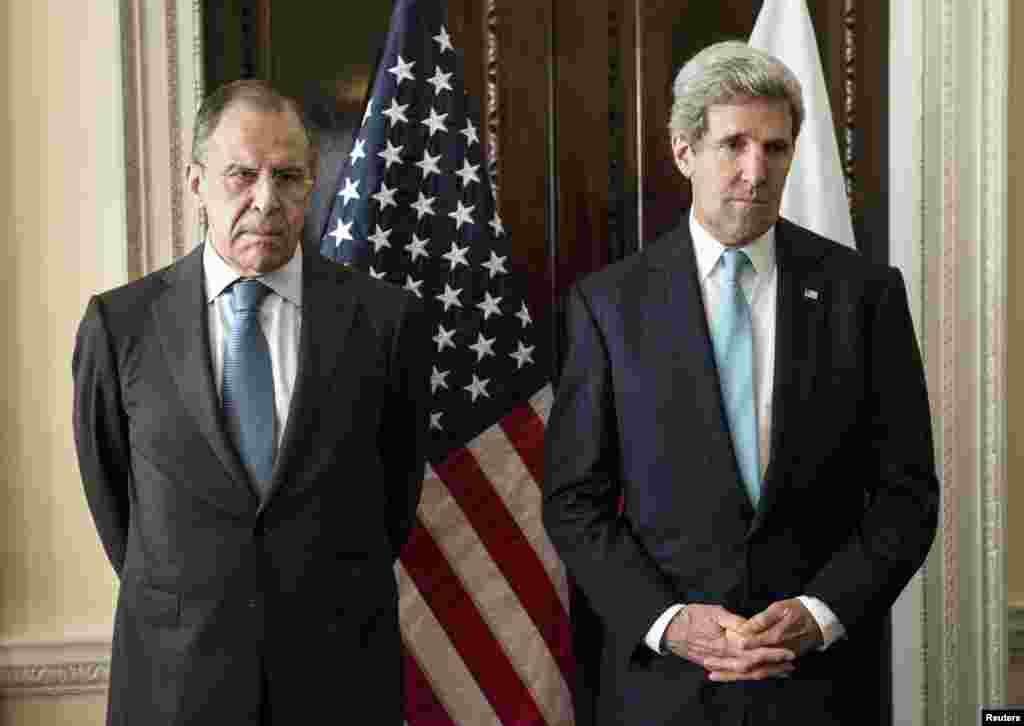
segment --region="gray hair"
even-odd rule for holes
[[[668,127],[672,141],[680,136],[692,144],[698,142],[707,131],[707,108],[713,105],[730,103],[743,98],[768,98],[788,101],[791,112],[794,140],[798,135],[805,113],[800,82],[788,67],[775,57],[740,41],[725,41],[707,47],[696,54],[679,70],[673,85],[673,100]]]
[[[298,119],[307,139],[311,157],[308,161],[311,167],[315,162],[315,139],[310,125],[298,103],[278,91],[266,81],[255,79],[244,79],[228,83],[218,88],[205,98],[197,112],[193,130],[192,149],[192,161],[201,164],[205,162],[209,139],[215,131],[225,111],[236,105],[244,104],[259,111],[276,112],[292,111]]]

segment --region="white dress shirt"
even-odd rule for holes
[[[302,312],[302,270],[301,247],[297,247],[291,259],[282,267],[258,277],[271,291],[261,303],[259,321],[269,348],[273,378],[276,422],[276,446],[280,448],[296,379]],[[222,396],[224,349],[232,318],[229,296],[220,294],[240,277],[221,257],[212,244],[207,241],[203,254],[204,281],[208,315],[210,352],[218,396]]]
[[[763,235],[742,248],[752,264],[744,267],[740,283],[751,310],[755,407],[757,416],[759,467],[762,481],[767,470],[770,451],[775,350],[775,333],[778,279],[775,251],[775,230],[774,226]],[[715,279],[725,246],[713,238],[699,223],[691,210],[689,222],[705,310],[710,324],[720,298],[720,288]],[[823,650],[844,634],[845,630],[831,609],[819,599],[800,595],[799,600],[805,605],[823,633]],[[661,653],[661,641],[669,623],[684,605],[676,604],[665,611],[654,623],[645,637],[645,643],[656,652]]]

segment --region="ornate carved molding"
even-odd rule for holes
[[[496,208],[500,209],[500,164],[501,148],[500,144],[501,122],[501,94],[499,61],[498,20],[497,0],[486,0],[485,20],[486,76],[486,93],[485,124],[487,131],[487,169],[491,179]]]
[[[844,133],[843,167],[846,184],[847,197],[853,219],[857,219],[859,208],[856,196],[857,192],[856,181],[857,164],[856,153],[857,149],[856,136],[857,112],[857,75],[856,71],[857,55],[857,13],[856,0],[844,0],[843,19],[843,82],[845,118]]]
[[[0,644],[0,697],[29,696],[57,696],[105,691],[109,683],[110,637],[108,631],[69,637],[57,640],[40,640],[8,641]]]
[[[919,138],[923,138],[920,225],[922,236],[924,351],[931,392],[942,490],[941,530],[929,564],[925,586],[927,627],[925,723],[959,723],[976,719],[979,707],[1002,704],[1006,695],[1007,634],[1005,550],[1006,434],[1006,191],[1007,87],[1005,81],[1008,53],[1007,0],[982,0],[971,4],[942,0],[939,5],[920,3],[918,19],[925,37]]]
[[[982,513],[985,635],[983,649],[987,670],[982,692],[986,704],[1005,703],[1008,660],[1008,626],[1006,569],[1006,495],[1007,491],[1006,428],[1007,235],[1007,172],[1006,141],[1008,125],[1007,112],[1008,14],[1005,2],[984,3],[981,9],[981,38],[984,87],[980,141],[982,147],[979,198],[986,201],[982,221],[982,256],[984,330],[981,341],[984,383],[982,421],[983,432]],[[991,205],[987,200],[1002,200]]]

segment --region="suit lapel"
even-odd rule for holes
[[[821,269],[821,258],[825,252],[821,242],[780,217],[776,227],[776,257],[778,267],[774,378],[772,396],[771,448],[769,464],[762,486],[761,500],[749,534],[754,534],[768,516],[777,498],[781,480],[778,473],[789,469],[787,458],[799,451],[800,442],[792,440],[793,422],[808,414],[804,408],[810,399],[819,367],[818,344],[828,302],[828,295]]]
[[[154,302],[152,312],[156,331],[172,376],[178,388],[184,405],[227,473],[226,477],[210,476],[203,479],[198,489],[201,496],[234,512],[247,512],[257,503],[246,473],[225,429],[212,371],[202,265],[203,244],[167,271],[165,278],[169,286],[168,291]]]
[[[286,485],[291,489],[302,484],[299,451],[300,446],[317,437],[319,427],[332,416],[318,416],[317,411],[325,402],[325,393],[332,387],[335,377],[341,374],[338,370],[348,332],[352,324],[357,302],[352,294],[344,294],[344,280],[348,273],[342,268],[321,258],[318,250],[303,248],[303,297],[297,378],[285,430],[276,460],[269,493],[263,506]]]
[[[673,361],[673,375],[688,377],[692,382],[694,400],[680,407],[680,432],[697,432],[696,436],[687,434],[702,451],[708,461],[725,463],[716,477],[734,484],[728,495],[748,519],[753,517],[754,512],[739,475],[732,443],[725,417],[720,385],[688,222],[684,221],[679,228],[659,242],[651,254],[651,265],[655,272],[652,276],[646,313],[645,328],[660,366],[666,361]],[[703,420],[693,421],[695,411]]]

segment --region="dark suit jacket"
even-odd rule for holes
[[[400,645],[393,563],[413,521],[424,469],[427,337],[415,299],[402,291],[321,258],[315,248],[304,253],[302,317],[296,386],[268,497],[261,506],[224,427],[211,366],[200,247],[174,265],[92,299],[79,329],[74,359],[74,426],[84,490],[106,552],[120,579],[114,634],[108,723],[129,725],[261,723],[310,724],[343,706],[348,717],[370,711],[373,723],[401,723]]]
[[[771,454],[758,511],[752,509],[737,470],[725,418],[687,221],[644,251],[582,280],[568,295],[566,315],[568,351],[547,430],[544,517],[550,536],[605,627],[598,721],[605,724],[715,724],[872,723],[861,711],[878,705],[861,688],[877,681],[878,633],[888,609],[927,554],[936,529],[938,500],[925,381],[901,277],[895,269],[870,264],[856,253],[780,219],[777,228],[778,298]],[[702,669],[673,655],[656,656],[642,641],[655,619],[672,603],[714,603],[748,617],[772,602],[803,594],[821,598],[846,626],[849,636],[824,652],[803,656],[792,679],[740,684],[711,684]]]

